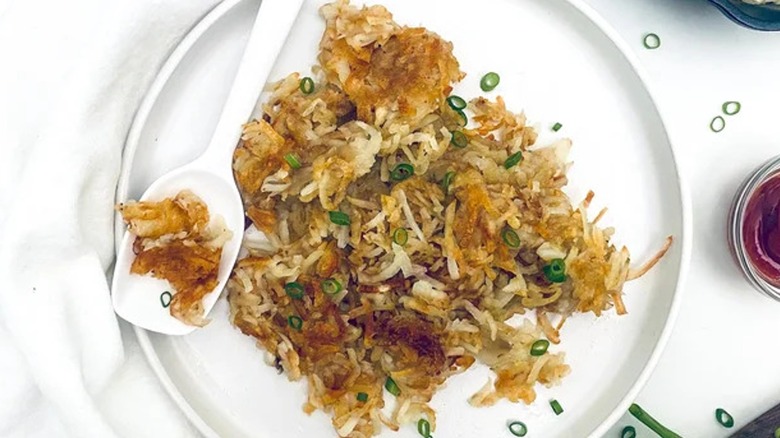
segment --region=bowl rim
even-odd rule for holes
[[[760,19],[748,14],[742,8],[744,4],[744,8],[766,8],[766,5],[756,5],[745,3],[736,3],[730,0],[708,0],[715,6],[725,15],[733,21],[743,26],[754,30],[765,31],[780,31],[780,18],[776,21],[769,21]],[[780,9],[776,9],[779,15],[780,17]]]

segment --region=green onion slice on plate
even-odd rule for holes
[[[554,399],[550,401],[550,405],[553,411],[556,415],[556,416],[559,415],[564,412],[564,410],[561,405],[557,400]]]
[[[465,109],[467,107],[467,103],[462,97],[455,95],[451,95],[446,99],[447,103],[452,109],[457,111]]]
[[[295,299],[302,299],[305,293],[304,286],[297,282],[290,282],[285,284],[284,288],[286,293],[290,298]]]
[[[418,420],[417,427],[418,432],[422,437],[426,438],[430,438],[431,436],[431,426],[428,420],[422,418]]]
[[[408,231],[404,228],[399,228],[394,231],[392,240],[396,244],[402,246],[406,245],[408,241]]]
[[[507,246],[513,249],[519,248],[521,243],[520,239],[517,233],[513,229],[509,228],[505,228],[501,233],[502,239]]]
[[[329,218],[331,222],[337,225],[347,226],[351,224],[350,218],[347,214],[340,211],[329,211]]]
[[[521,162],[523,158],[522,152],[516,152],[508,157],[505,161],[503,166],[507,169],[509,169],[515,166]]]
[[[566,271],[565,261],[559,258],[551,260],[549,264],[543,267],[543,272],[545,276],[550,282],[555,283],[560,283],[565,282],[567,278]]]
[[[400,182],[405,180],[409,178],[414,175],[415,171],[413,166],[407,163],[398,163],[393,169],[390,173],[390,178],[394,181]]]
[[[168,291],[164,291],[160,296],[160,301],[163,308],[165,308],[169,307],[172,300],[172,294]]]
[[[465,148],[468,144],[468,139],[466,135],[461,131],[453,131],[452,134],[451,144],[458,148]]]
[[[315,85],[313,79],[309,77],[305,77],[303,78],[302,78],[299,85],[299,89],[300,89],[302,93],[308,95],[314,92]]]
[[[288,322],[289,326],[295,330],[299,331],[302,329],[303,321],[299,316],[294,315],[290,315],[289,317],[288,315]]]
[[[480,87],[483,91],[488,92],[493,90],[499,85],[500,81],[500,76],[494,72],[490,72],[483,76],[480,82]]]
[[[333,278],[329,278],[321,281],[321,287],[324,293],[330,295],[334,295],[341,291],[342,287],[341,283],[337,280]]]
[[[300,162],[298,157],[294,154],[293,153],[289,153],[284,156],[285,161],[294,169],[300,169],[302,166]]]
[[[519,421],[512,421],[508,426],[509,431],[513,435],[517,437],[524,437],[528,431],[527,426],[523,422]]]
[[[549,347],[550,343],[548,340],[541,339],[534,342],[530,350],[530,355],[536,357],[544,355],[547,351]],[[551,404],[552,407],[552,401]]]
[[[397,384],[392,378],[388,376],[385,383],[385,389],[393,395],[395,396],[399,396],[401,391]]]
[[[627,426],[625,427],[624,427],[621,433],[621,438],[636,438],[637,434],[636,433],[636,429],[632,426]]]

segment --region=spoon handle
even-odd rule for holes
[[[777,405],[767,411],[732,435],[729,438],[769,438],[776,437],[776,430],[780,429],[780,405]]]
[[[206,150],[196,161],[199,165],[220,173],[230,172],[233,152],[240,138],[243,124],[247,122],[264,87],[275,61],[285,42],[304,0],[262,0],[238,70],[212,137]]]

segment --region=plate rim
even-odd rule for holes
[[[645,386],[656,367],[671,336],[678,316],[690,263],[692,240],[692,215],[689,187],[681,171],[678,149],[669,132],[666,118],[660,110],[655,89],[638,57],[619,33],[594,9],[582,0],[558,0],[569,4],[599,29],[615,46],[640,80],[655,111],[670,149],[680,200],[682,227],[678,240],[681,247],[679,266],[674,293],[664,326],[646,363],[629,389],[607,417],[589,434],[588,438],[598,438],[605,434],[624,414]],[[134,117],[123,148],[121,166],[115,194],[115,201],[126,198],[129,182],[129,169],[137,149],[142,131],[160,94],[179,65],[191,49],[214,24],[241,2],[263,0],[223,0],[203,16],[187,33],[166,59],[142,100]],[[190,404],[174,383],[162,363],[151,341],[148,331],[133,325],[132,327],[145,358],[165,390],[190,423],[202,434],[209,438],[221,437]],[[121,219],[115,221],[115,240],[121,237],[124,231]]]

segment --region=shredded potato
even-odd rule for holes
[[[613,231],[596,226],[606,209],[589,222],[587,212],[593,193],[575,207],[564,192],[571,140],[562,139],[542,148],[523,114],[509,112],[503,99],[477,98],[468,103],[473,128],[462,128],[460,116],[445,102],[453,84],[463,78],[451,44],[426,29],[399,26],[383,6],[357,8],[341,0],[320,9],[326,23],[318,57],[320,78],[310,95],[299,91],[300,75],[295,72],[276,84],[260,118],[247,124],[234,156],[234,170],[251,223],[244,235],[244,258],[237,263],[227,287],[232,323],[272,355],[290,380],[307,379],[309,391],[304,411],[322,410],[330,414],[339,437],[367,437],[379,434],[382,424],[396,431],[400,425],[426,417],[435,430],[436,414],[428,403],[447,378],[480,362],[490,367],[496,377],[468,401],[475,406],[489,406],[501,400],[533,403],[537,385],[556,385],[570,372],[563,353],[554,349],[539,357],[529,354],[534,341],[545,338],[558,345],[562,323],[574,313],[628,312],[622,298],[624,282],[649,270],[665,250],[637,271],[629,270],[629,252],[610,243]],[[382,388],[390,378],[399,389],[390,417],[381,412],[386,400]],[[553,261],[566,267],[564,276],[555,280],[546,272]],[[392,177],[399,163],[414,167],[407,179]],[[460,131],[469,142],[463,149],[451,145],[454,131]],[[293,170],[283,157],[293,153],[301,165]],[[506,160],[520,152],[522,161],[508,168]],[[515,315],[526,315],[520,325],[506,323]]]

